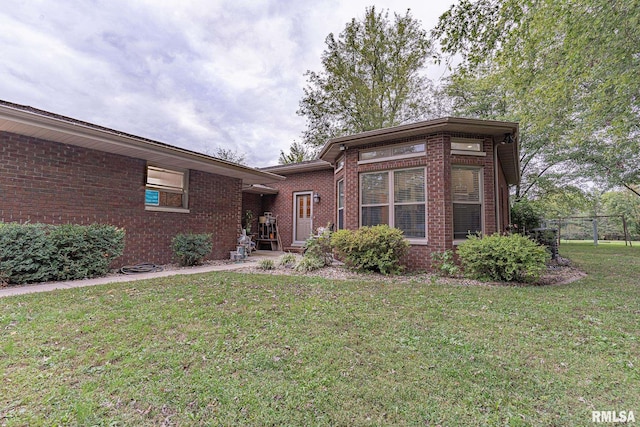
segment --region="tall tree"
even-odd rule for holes
[[[640,151],[640,0],[461,0],[442,16],[432,35],[440,40],[444,53],[457,55],[463,60],[455,72],[458,78],[479,82],[489,78],[505,89],[503,94],[507,112],[523,124],[526,133],[544,146],[523,148],[530,153],[540,150],[557,154],[557,158],[573,163],[583,175],[611,186],[622,185],[634,191],[633,184],[640,183],[640,166],[636,160]],[[549,166],[545,157],[538,156],[544,168]]]
[[[391,126],[418,120],[429,116],[431,83],[422,72],[432,53],[430,40],[418,21],[413,18],[409,9],[404,15],[394,14],[394,19],[390,20],[388,11],[378,13],[374,7],[369,7],[366,12],[363,20],[352,19],[336,39],[332,32],[325,40],[326,48],[322,55],[323,72],[306,71],[307,83],[298,113],[307,119],[307,128],[303,134],[304,142],[315,147],[322,146],[328,138]]]
[[[316,158],[316,150],[306,147],[304,144],[294,141],[289,149],[289,153],[285,154],[283,150],[281,150],[278,162],[280,164],[288,164],[297,163],[305,161],[312,160]]]

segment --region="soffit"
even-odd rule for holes
[[[236,164],[205,155],[166,144],[68,118],[28,107],[2,104],[0,108],[0,131],[4,131],[27,136],[135,158],[143,159],[152,164],[179,169],[192,169],[240,179],[246,184],[264,184],[283,180],[285,177]]]
[[[493,138],[498,147],[498,151],[508,183],[513,184],[519,182],[518,137],[518,123],[497,121],[450,117],[436,119],[376,130],[361,133],[332,139],[327,142],[320,153],[319,158],[330,163],[335,163],[336,159],[346,150],[357,148],[365,145],[422,136],[426,136],[446,132],[488,136]],[[511,142],[502,144],[506,135],[511,135]]]

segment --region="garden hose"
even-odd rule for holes
[[[163,270],[163,268],[155,264],[149,263],[142,263],[137,265],[123,266],[119,271],[124,274],[136,274],[141,273],[158,272]]]

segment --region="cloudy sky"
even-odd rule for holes
[[[339,34],[353,17],[361,19],[368,5],[403,14],[408,7],[428,31],[455,0],[297,0],[3,0],[0,18],[0,99],[49,111],[200,152],[213,152],[217,146],[246,153],[248,165],[258,167],[276,164],[280,150],[287,152],[292,141],[300,141],[306,121],[295,114],[306,82],[304,74],[307,70],[321,71],[320,56],[325,47],[324,40],[329,33]],[[435,67],[428,71],[435,80],[443,72]]]

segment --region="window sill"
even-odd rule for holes
[[[428,241],[426,239],[416,238],[407,238],[407,239],[411,246],[426,246],[428,245]]]
[[[180,208],[167,207],[155,206],[145,206],[145,211],[160,212],[184,213],[186,214],[190,213],[190,209]]]
[[[451,150],[451,154],[454,155],[472,156],[481,157],[486,157],[486,152],[476,152],[472,151],[456,150]]]

